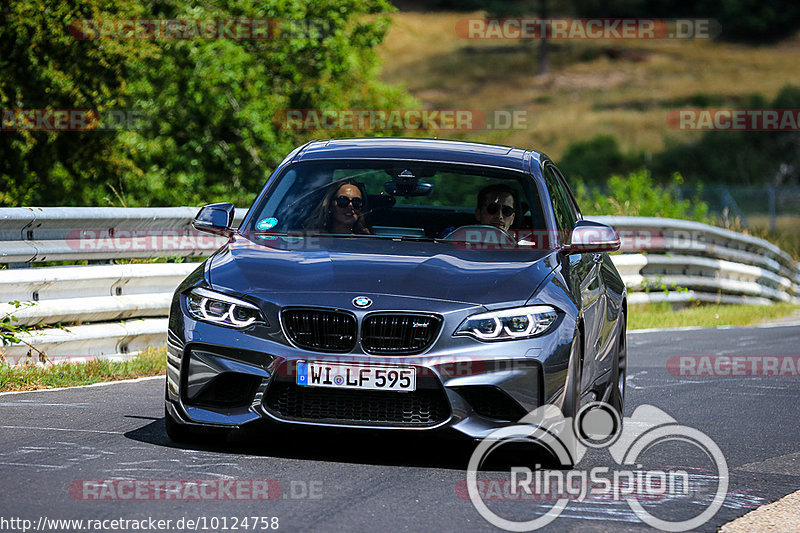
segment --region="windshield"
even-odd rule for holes
[[[379,239],[384,238],[434,241],[466,239],[480,230],[484,236],[492,233],[492,239],[519,244],[531,245],[520,234],[530,235],[533,228],[545,228],[540,199],[532,178],[520,172],[474,166],[394,160],[364,161],[327,160],[319,162],[304,162],[289,166],[271,184],[268,193],[256,208],[246,228],[241,228],[244,235],[261,233],[342,236]]]

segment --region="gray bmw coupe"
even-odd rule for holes
[[[176,289],[169,319],[166,427],[171,440],[182,441],[265,421],[279,426],[294,425],[416,431],[449,431],[477,439],[543,405],[552,403],[572,418],[585,403],[604,402],[621,415],[624,403],[626,366],[626,289],[607,253],[619,248],[619,237],[611,227],[584,220],[559,170],[547,156],[530,150],[446,140],[377,138],[313,141],[292,151],[274,172],[236,230],[232,204],[211,204],[199,210],[194,228],[225,236],[227,241]]]

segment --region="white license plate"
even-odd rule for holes
[[[298,361],[296,380],[297,385],[324,387],[379,390],[410,391],[416,391],[416,373],[414,367],[367,366],[332,363]]]

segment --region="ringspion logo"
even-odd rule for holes
[[[614,408],[602,402],[593,402],[582,407],[574,418],[564,417],[560,408],[554,405],[545,405],[529,413],[513,426],[502,427],[491,432],[478,444],[469,461],[466,480],[467,496],[481,516],[493,526],[509,531],[521,532],[539,529],[556,520],[570,503],[587,499],[624,500],[639,519],[649,526],[666,531],[685,531],[698,528],[710,520],[723,505],[728,493],[729,473],[726,458],[717,444],[705,434],[694,428],[682,425],[656,406],[644,405],[637,407],[632,416],[623,420]],[[508,444],[526,446],[551,455],[562,467],[545,473],[538,464],[535,471],[525,465],[511,466],[506,479],[479,479],[479,473],[491,454]],[[675,467],[671,461],[662,468],[643,468],[650,450],[661,445],[673,446],[679,443],[700,454],[710,465],[715,473],[707,477],[711,482],[709,487],[693,487],[687,467]],[[644,508],[643,503],[682,498],[696,498],[700,492],[704,493],[700,500],[702,511],[690,518],[671,520],[658,516],[653,507]],[[492,501],[535,501],[546,502],[534,518],[526,520],[502,516],[500,507],[486,505]],[[607,449],[616,464],[613,468],[594,467],[589,470],[574,468],[588,449]],[[463,495],[463,485],[456,486],[458,496]]]

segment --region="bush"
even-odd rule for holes
[[[659,217],[685,219],[708,222],[708,205],[696,198],[690,199],[681,199],[676,188],[684,182],[680,173],[673,173],[670,185],[664,186],[655,184],[648,169],[641,169],[624,176],[614,175],[608,180],[606,189],[590,188],[582,181],[578,181],[573,188],[577,202],[585,215],[605,215]]]
[[[642,165],[641,157],[623,155],[615,135],[599,135],[588,141],[577,142],[570,145],[559,162],[559,166],[567,176],[573,176],[591,183],[602,183],[611,175],[628,173]]]
[[[696,142],[672,146],[655,156],[650,167],[655,176],[665,176],[678,167],[687,181],[723,182],[730,184],[770,184],[775,186],[800,183],[800,135],[797,131],[775,132],[707,131]],[[800,109],[800,88],[786,85],[771,103],[760,97],[750,98],[739,107],[761,109]]]

